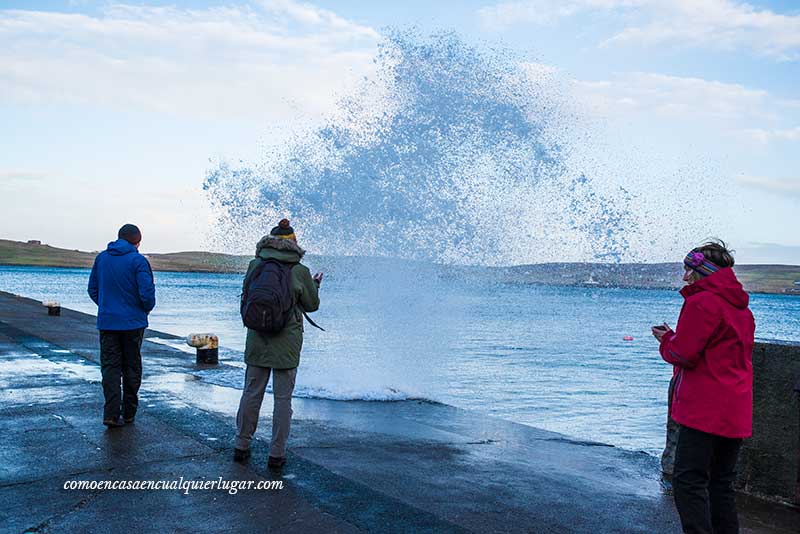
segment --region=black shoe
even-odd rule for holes
[[[267,465],[269,469],[280,469],[285,465],[286,461],[286,457],[277,457],[269,456]]]
[[[125,425],[125,423],[120,416],[116,418],[112,419],[105,419],[103,420],[103,424],[109,428],[112,428],[121,427]]]
[[[135,422],[135,416],[131,416],[133,417],[125,417],[124,419],[124,423],[127,424],[131,424]]]
[[[236,462],[242,463],[247,461],[250,457],[251,454],[249,449],[245,450],[234,448],[234,452],[233,459]]]

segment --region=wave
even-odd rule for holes
[[[328,400],[345,401],[393,402],[406,401],[419,401],[432,404],[441,404],[439,401],[401,391],[390,387],[370,389],[349,388],[341,389],[333,389],[323,386],[298,386],[293,394],[293,397]]]
[[[337,111],[316,128],[293,132],[288,143],[267,149],[261,161],[232,163],[222,161],[209,170],[203,186],[216,215],[214,246],[231,250],[256,241],[281,215],[295,219],[305,245],[319,254],[389,256],[451,264],[513,264],[563,260],[618,261],[629,252],[629,240],[637,228],[629,192],[620,188],[601,188],[574,163],[574,154],[585,138],[576,110],[548,69],[537,69],[507,49],[469,46],[455,32],[423,36],[413,31],[389,30],[375,56],[376,74],[339,100]]]
[[[298,383],[292,396],[299,398],[344,401],[390,402],[409,401],[417,401],[435,404],[441,403],[432,395],[425,395],[418,391],[406,390],[376,383],[366,376],[347,375],[339,379],[330,378],[330,374],[317,372],[306,366],[302,366],[300,371],[302,378],[302,384]],[[234,360],[225,359],[220,361],[228,368],[202,369],[191,373],[208,383],[229,388],[241,389],[246,365],[241,359],[241,353],[236,352],[238,358]],[[267,389],[268,394],[272,392],[271,382]],[[233,351],[226,351],[233,355]]]

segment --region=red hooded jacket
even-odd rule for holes
[[[748,308],[749,298],[731,268],[724,268],[680,290],[685,300],[675,331],[669,331],[661,338],[660,351],[662,358],[677,368],[672,401],[671,417],[680,424],[701,431],[729,438],[746,438],[752,435],[752,385],[753,381],[752,358],[755,328],[754,317]]]

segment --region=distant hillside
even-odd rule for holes
[[[491,269],[491,276],[508,283],[537,284],[597,287],[634,287],[658,289],[676,289],[681,286],[682,265],[678,263],[633,264],[550,263],[516,266]],[[90,268],[97,253],[62,249],[40,244],[32,244],[0,239],[0,265],[16,265]],[[146,255],[155,271],[192,272],[219,272],[224,273],[243,272],[252,256],[238,256],[197,251]],[[800,286],[794,284],[800,277],[800,266],[772,265],[742,265],[735,268],[738,276],[748,291],[766,293],[782,293],[800,295]],[[449,267],[442,276],[486,277],[488,268],[480,267]],[[328,258],[318,256],[314,257],[327,272],[347,269],[348,263],[341,258]],[[376,267],[391,260],[386,258],[362,259],[351,258],[357,262],[374,261]]]
[[[0,265],[14,265],[91,268],[97,252],[85,252],[74,250],[62,249],[41,244],[32,244],[0,239]],[[184,252],[161,254],[145,254],[154,270],[159,271],[186,272],[240,272],[245,270],[251,256],[236,256],[216,253],[188,251]]]
[[[51,266],[64,267],[91,267],[94,260],[95,254],[81,251],[56,248],[48,245],[26,243],[7,240],[0,240],[0,264],[9,265]]]
[[[509,281],[563,285],[597,286],[602,287],[631,287],[677,289],[682,287],[683,264],[679,263],[632,264],[555,263],[518,266],[506,268],[504,276]],[[737,276],[747,290],[751,292],[768,293],[782,293],[800,295],[800,286],[793,283],[800,280],[800,266],[774,265],[737,265],[735,269]]]
[[[800,281],[800,266],[790,265],[741,265],[734,268],[740,280],[748,290],[766,293],[784,293],[800,295],[800,286],[793,283]]]

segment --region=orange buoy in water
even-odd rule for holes
[[[632,341],[635,339],[631,336],[627,335],[623,337],[624,342],[625,341]]]

